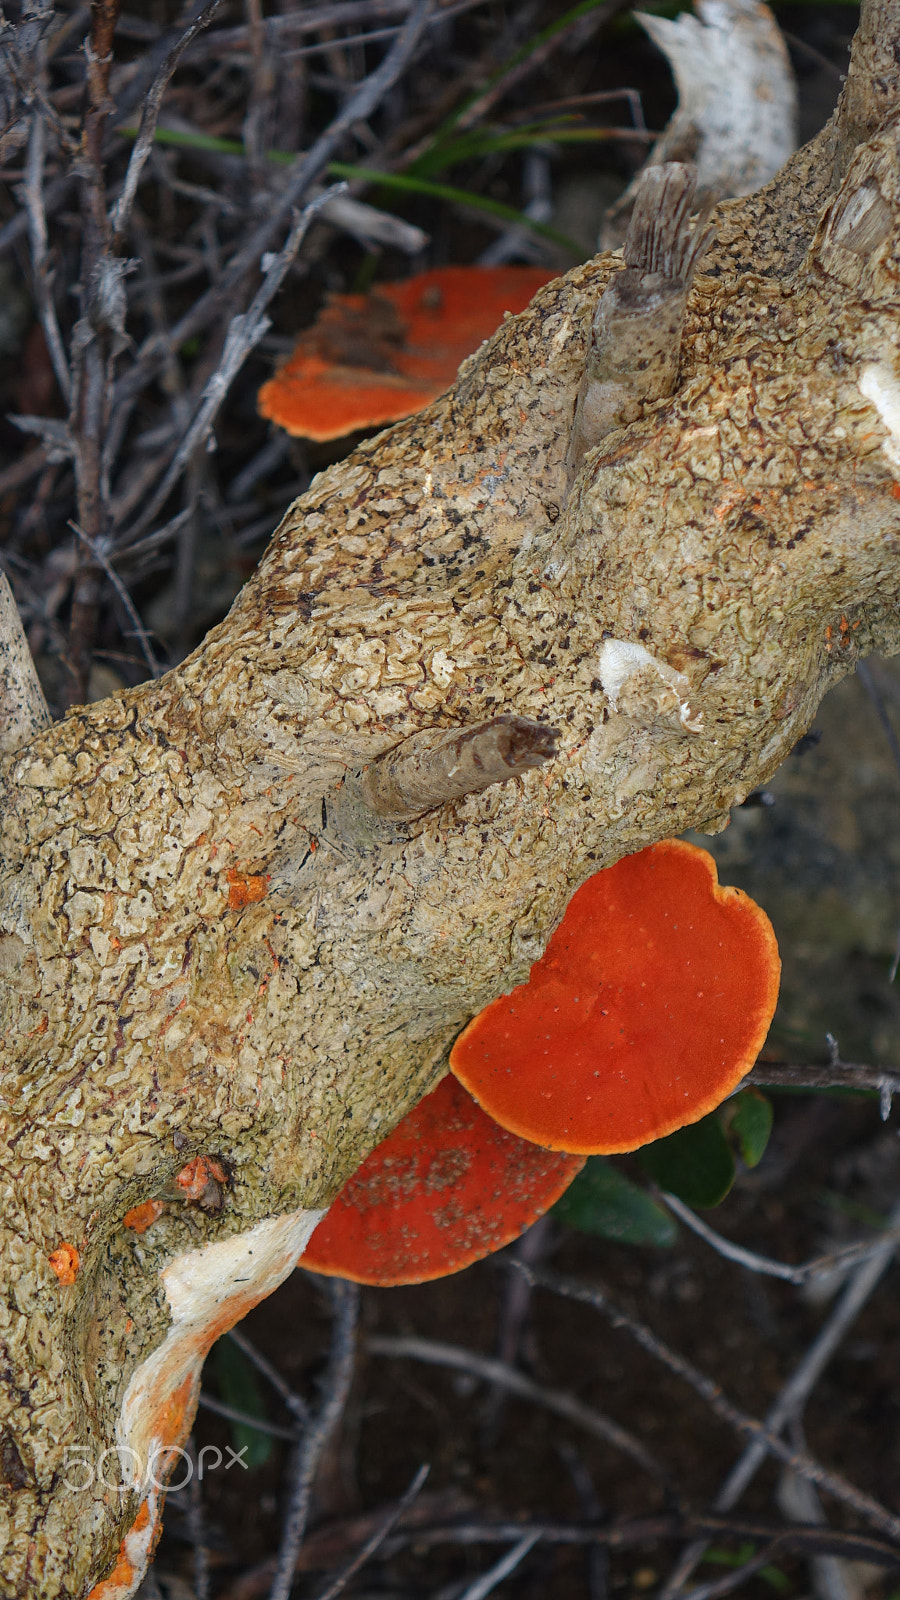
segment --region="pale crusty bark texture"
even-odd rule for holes
[[[602,865],[692,825],[716,828],[803,734],[823,693],[867,651],[900,649],[900,150],[898,110],[897,7],[870,7],[838,120],[764,192],[721,208],[688,301],[676,391],[590,450],[566,502],[566,456],[595,302],[620,262],[603,255],[548,286],[467,363],[449,395],[322,474],[286,515],[257,574],[199,651],[162,681],[80,710],[37,735],[24,707],[22,747],[5,738],[0,916],[4,1282],[0,1305],[0,1593],[26,1597],[127,1596],[138,1581],[156,1520],[153,1447],[181,1439],[191,1413],[199,1361],[212,1339],[289,1271],[320,1211],[375,1143],[442,1074],[449,1044],[475,1011],[528,974],[575,888]],[[367,805],[367,764],[414,735],[415,781],[447,767],[446,740],[502,716],[560,731],[523,734],[521,774],[403,821]],[[122,1218],[149,1199],[166,1206],[142,1234]],[[505,722],[484,748],[495,763],[519,749]]]

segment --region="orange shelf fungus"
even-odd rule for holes
[[[519,1236],[560,1197],[584,1164],[581,1157],[544,1150],[502,1129],[484,1113],[451,1075],[447,1077],[408,1114],[348,1181],[311,1238],[299,1263],[315,1271],[382,1286],[418,1283],[448,1275],[488,1255]]]
[[[396,422],[434,400],[451,385],[461,362],[501,325],[504,313],[522,311],[540,287],[557,275],[545,269],[524,267],[444,267],[395,283],[383,284],[368,294],[331,296],[316,322],[303,334],[287,362],[258,392],[259,413],[294,434],[322,442],[356,430]]]
[[[627,1152],[694,1122],[720,1104],[750,1069],[766,1036],[777,1001],[780,965],[774,932],[764,912],[739,889],[719,886],[713,857],[684,841],[670,840],[644,850],[593,876],[576,892],[543,957],[532,968],[528,982],[490,1004],[458,1037],[450,1057],[451,1069],[488,1115],[512,1132],[550,1148],[587,1154]]]

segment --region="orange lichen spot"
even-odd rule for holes
[[[502,1129],[484,1113],[455,1079],[449,1075],[411,1111],[372,1153],[343,1188],[308,1243],[300,1263],[314,1271],[383,1286],[423,1282],[455,1272],[517,1238],[564,1192],[583,1165],[583,1158],[542,1149]]]
[[[506,267],[445,267],[397,283],[381,284],[369,294],[331,296],[314,325],[304,333],[286,364],[259,390],[258,403],[261,414],[296,435],[323,442],[355,430],[397,421],[434,400],[452,384],[462,360],[499,327],[505,312],[521,312],[541,286],[557,275],[543,268]]]
[[[71,1286],[76,1280],[80,1267],[80,1255],[76,1246],[68,1242],[64,1242],[48,1256],[49,1264],[61,1284],[65,1286]]]
[[[229,885],[229,909],[238,910],[252,903],[261,902],[265,897],[268,889],[269,875],[244,875],[232,867],[226,874]]]
[[[714,858],[696,846],[674,839],[639,852],[590,878],[575,894],[560,925],[526,983],[492,1003],[462,1032],[450,1055],[451,1069],[489,1115],[518,1135],[554,1149],[590,1153],[630,1151],[699,1119],[722,1102],[752,1066],[766,1037],[777,1000],[780,964],[774,932],[764,912],[739,889],[719,886]]]
[[[43,1015],[37,1025],[27,1035],[29,1038],[43,1035],[47,1031],[49,1024],[49,1020],[47,1015]]]
[[[136,1205],[125,1213],[122,1220],[125,1227],[139,1234],[144,1233],[159,1217],[165,1210],[165,1203],[156,1199],[149,1199]]]
[[[220,1162],[214,1158],[198,1156],[187,1163],[176,1176],[175,1183],[181,1189],[184,1200],[205,1202],[213,1186],[220,1188],[226,1184],[226,1174]]]

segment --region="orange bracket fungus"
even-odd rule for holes
[[[533,966],[528,982],[490,1004],[459,1036],[450,1055],[451,1069],[489,1115],[507,1129],[549,1148],[586,1153],[627,1152],[694,1122],[720,1104],[750,1069],[766,1036],[777,1001],[780,966],[775,936],[766,914],[741,890],[719,886],[713,857],[685,841],[670,840],[644,850],[591,877],[574,896],[543,957]]]
[[[457,1270],[509,1243],[550,1207],[571,1183],[587,1154],[629,1151],[697,1120],[720,1104],[753,1064],[775,1011],[780,965],[773,930],[764,912],[739,889],[719,886],[713,857],[686,842],[674,840],[644,850],[591,877],[576,894],[529,981],[487,1007],[459,1037],[450,1057],[452,1071],[367,1158],[314,1232],[301,1262],[314,1270],[382,1286],[425,1281]]]
[[[287,362],[258,392],[259,413],[292,434],[322,442],[355,430],[396,422],[433,401],[454,382],[460,364],[501,324],[505,312],[523,311],[537,290],[557,274],[541,267],[445,267],[381,286],[366,295],[332,295],[314,325],[303,334]]]
[[[519,1236],[559,1198],[584,1164],[584,1157],[545,1150],[506,1131],[485,1114],[452,1076],[445,1077],[397,1126],[349,1180],[313,1234],[300,1262],[315,1271],[382,1286],[417,1283],[448,1275],[497,1250]]]

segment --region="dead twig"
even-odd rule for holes
[[[430,1466],[423,1464],[419,1468],[409,1486],[396,1504],[382,1518],[377,1528],[357,1553],[318,1596],[316,1600],[336,1600],[354,1576],[380,1548],[418,1496],[429,1474]]]
[[[185,50],[211,23],[224,0],[209,0],[203,10],[190,22],[165,58],[145,98],[139,127],[119,196],[110,214],[109,222],[112,235],[117,247],[126,229],[144,167],[152,149],[161,105],[169,83]]]
[[[454,1345],[418,1337],[371,1336],[365,1343],[369,1353],[400,1359],[411,1359],[463,1371],[519,1397],[537,1404],[590,1433],[628,1456],[658,1482],[668,1486],[670,1479],[669,1471],[640,1440],[612,1420],[567,1392],[542,1386],[507,1364]],[[542,1280],[538,1275],[531,1275],[531,1281],[539,1285]],[[530,1269],[519,1262],[522,1271],[530,1274]]]
[[[893,1239],[895,1247],[900,1243],[900,1226],[869,1241],[863,1241],[795,1266],[760,1255],[728,1240],[707,1224],[679,1198],[662,1191],[659,1197],[687,1227],[711,1246],[720,1256],[751,1271],[800,1285],[813,1279],[846,1274],[849,1269],[881,1253],[889,1239]]]
[[[745,1412],[726,1397],[718,1384],[657,1336],[647,1325],[615,1303],[600,1285],[586,1285],[552,1274],[536,1271],[512,1259],[510,1265],[530,1278],[534,1284],[561,1296],[590,1306],[601,1313],[615,1329],[626,1331],[639,1346],[693,1389],[720,1420],[752,1441],[752,1446],[762,1457],[767,1453],[774,1455],[794,1471],[813,1482],[895,1540],[900,1541],[900,1517],[838,1473],[824,1467],[806,1452],[794,1452],[769,1425]]]
[[[324,1385],[326,1397],[294,1454],[291,1495],[285,1515],[276,1571],[268,1600],[287,1600],[293,1584],[297,1558],[303,1540],[313,1485],[323,1451],[343,1415],[354,1373],[359,1302],[359,1290],[357,1285],[334,1279],[330,1284],[335,1310],[335,1318],[330,1359]]]
[[[158,488],[132,527],[121,534],[117,542],[118,548],[124,548],[136,541],[151,523],[172,492],[187,464],[209,439],[217,415],[235,378],[248,356],[271,326],[265,309],[280,288],[313,219],[334,194],[343,190],[344,185],[338,185],[309,203],[294,220],[282,249],[264,265],[263,280],[247,312],[232,317],[218,367],[206,383],[193,417]]]

